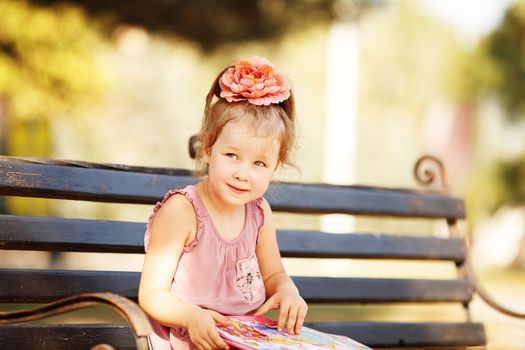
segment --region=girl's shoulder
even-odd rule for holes
[[[179,190],[171,191],[167,194],[165,199],[162,204],[161,208],[170,213],[174,216],[179,217],[196,216],[188,214],[195,214],[194,201],[193,197],[190,195],[188,190],[184,189],[185,190]]]
[[[162,242],[161,246],[176,244],[185,245],[188,240],[193,239],[195,228],[197,221],[196,215],[187,193],[183,190],[169,191],[162,201],[156,204],[152,213],[149,218],[144,239],[145,250],[148,251],[152,237],[158,242]],[[177,236],[177,240],[172,238]],[[154,246],[159,247],[159,243]]]
[[[176,192],[165,200],[161,208],[166,210],[172,212],[178,216],[182,215],[186,215],[192,212],[194,212],[194,208],[190,200],[185,193],[181,192]]]
[[[195,226],[196,219],[196,215],[192,200],[186,189],[182,190],[174,190],[170,191],[165,195],[164,199],[155,206],[154,211],[150,218],[150,222],[153,220],[176,224],[180,227],[191,227]]]

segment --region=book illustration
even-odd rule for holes
[[[228,316],[228,319],[232,322],[228,325],[221,325],[217,326],[220,335],[229,345],[242,350],[254,350],[258,349],[267,350],[317,350],[322,349],[345,350],[370,350],[372,349],[345,336],[324,333],[307,327],[302,327],[300,335],[291,335],[286,332],[279,332],[277,329],[277,322],[263,317],[255,316]]]

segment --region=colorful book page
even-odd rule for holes
[[[231,346],[243,350],[254,350],[258,349],[271,350],[296,350],[294,349],[309,350],[329,349],[338,350],[370,350],[372,349],[345,336],[331,334],[322,332],[303,326],[300,335],[291,335],[286,332],[277,332],[277,322],[263,317],[255,316],[228,316],[231,322],[229,325],[218,325],[218,331],[221,337]]]

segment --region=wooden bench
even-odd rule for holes
[[[477,287],[468,265],[466,244],[458,232],[457,221],[466,218],[463,199],[434,191],[311,184],[273,183],[266,197],[275,212],[289,212],[307,215],[339,213],[370,217],[377,221],[392,217],[414,220],[441,220],[449,231],[447,237],[417,236],[382,233],[357,233],[337,234],[297,229],[278,229],[278,239],[282,256],[289,258],[398,260],[416,262],[438,261],[450,264],[457,273],[448,279],[427,277],[423,278],[341,277],[326,277],[329,271],[316,276],[292,276],[302,295],[313,307],[332,304],[337,305],[337,317],[329,317],[333,322],[309,322],[310,326],[320,330],[347,335],[374,348],[409,348],[448,349],[483,348],[487,342],[483,324],[471,321],[469,314],[469,304]],[[36,311],[26,310],[0,311],[0,349],[85,349],[101,344],[110,344],[116,348],[147,348],[148,322],[135,302],[140,272],[134,272],[4,268],[0,263],[0,302],[4,305],[35,303],[42,304]],[[2,157],[0,161],[0,195],[118,203],[155,204],[169,189],[183,187],[196,181],[188,170],[149,168]],[[27,250],[57,252],[142,253],[145,223],[4,215],[0,215],[0,248],[4,250]],[[448,322],[431,320],[404,322],[353,320],[356,314],[343,315],[346,304],[382,304],[386,303],[427,305],[441,303],[462,305],[466,313],[460,321]],[[131,324],[66,324],[16,323],[29,321],[97,303],[113,306]],[[431,182],[434,175],[421,169],[426,161],[438,161],[427,156],[417,163],[416,176],[422,182]]]

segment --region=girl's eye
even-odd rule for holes
[[[266,165],[264,162],[260,161],[256,161],[254,164],[259,167],[265,167]]]
[[[237,155],[233,153],[226,153],[226,155],[225,153],[226,157],[234,159],[237,159]]]

